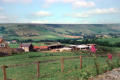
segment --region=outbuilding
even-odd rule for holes
[[[77,45],[76,47],[80,49],[81,50],[89,50],[90,47],[86,45]]]
[[[21,45],[20,43],[20,48],[21,48],[26,52],[34,51],[33,46],[31,43],[22,43]]]
[[[12,55],[12,47],[11,49],[3,38],[0,38],[0,56],[11,55]]]
[[[34,50],[37,51],[44,51],[49,50],[49,47],[47,46],[34,46]]]
[[[74,50],[89,50],[90,48],[90,46],[82,44],[83,45],[70,45],[69,47],[73,49]]]
[[[64,46],[64,45],[59,43],[55,43],[55,44],[48,45],[48,48],[51,49],[57,49],[65,47]]]

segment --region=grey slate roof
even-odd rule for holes
[[[23,43],[19,45],[22,47],[29,47],[33,44],[29,43]]]

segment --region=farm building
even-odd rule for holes
[[[24,49],[20,48],[13,48],[13,54],[17,54],[25,52],[24,51]]]
[[[96,46],[96,44],[87,44],[87,46],[91,47],[92,45]]]
[[[37,51],[49,50],[49,47],[47,46],[34,46],[34,50]]]
[[[16,40],[12,40],[11,43],[17,43],[17,41]]]
[[[8,44],[12,43],[10,41],[6,41],[7,45]]]
[[[8,47],[8,46],[4,39],[0,38],[0,48],[4,48]]]
[[[51,44],[53,45],[49,45],[48,48],[50,49],[54,49],[63,48],[65,46],[61,44]]]
[[[90,46],[88,45],[86,45],[82,44],[84,45],[70,45],[69,47],[74,49],[72,50],[89,50],[90,48]]]
[[[33,46],[31,43],[22,43],[21,45],[20,43],[20,48],[21,48],[26,52],[34,51]]]
[[[81,50],[87,50],[91,48],[87,45],[77,45],[76,47],[80,49]]]
[[[66,47],[62,47],[64,48],[56,49],[57,52],[69,51],[72,51],[72,48]]]
[[[11,55],[12,55],[13,49],[12,51],[12,47],[11,49],[3,38],[0,38],[0,56]]]

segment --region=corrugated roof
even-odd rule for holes
[[[90,46],[84,45],[79,45],[75,47],[80,48],[85,48]]]
[[[40,49],[47,49],[49,47],[47,46],[40,46]]]
[[[20,47],[28,47],[32,45],[31,43],[24,43],[20,44]]]
[[[41,47],[38,46],[34,46],[34,49],[39,49]]]
[[[48,46],[34,46],[34,49],[48,49]]]

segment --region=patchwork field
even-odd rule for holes
[[[101,34],[116,33],[120,33],[120,24],[0,24],[0,36],[4,36],[4,38],[9,39],[16,39],[21,40],[30,39],[37,40],[54,39],[59,39],[72,38],[76,38],[83,34]],[[63,36],[66,35],[65,37]]]

